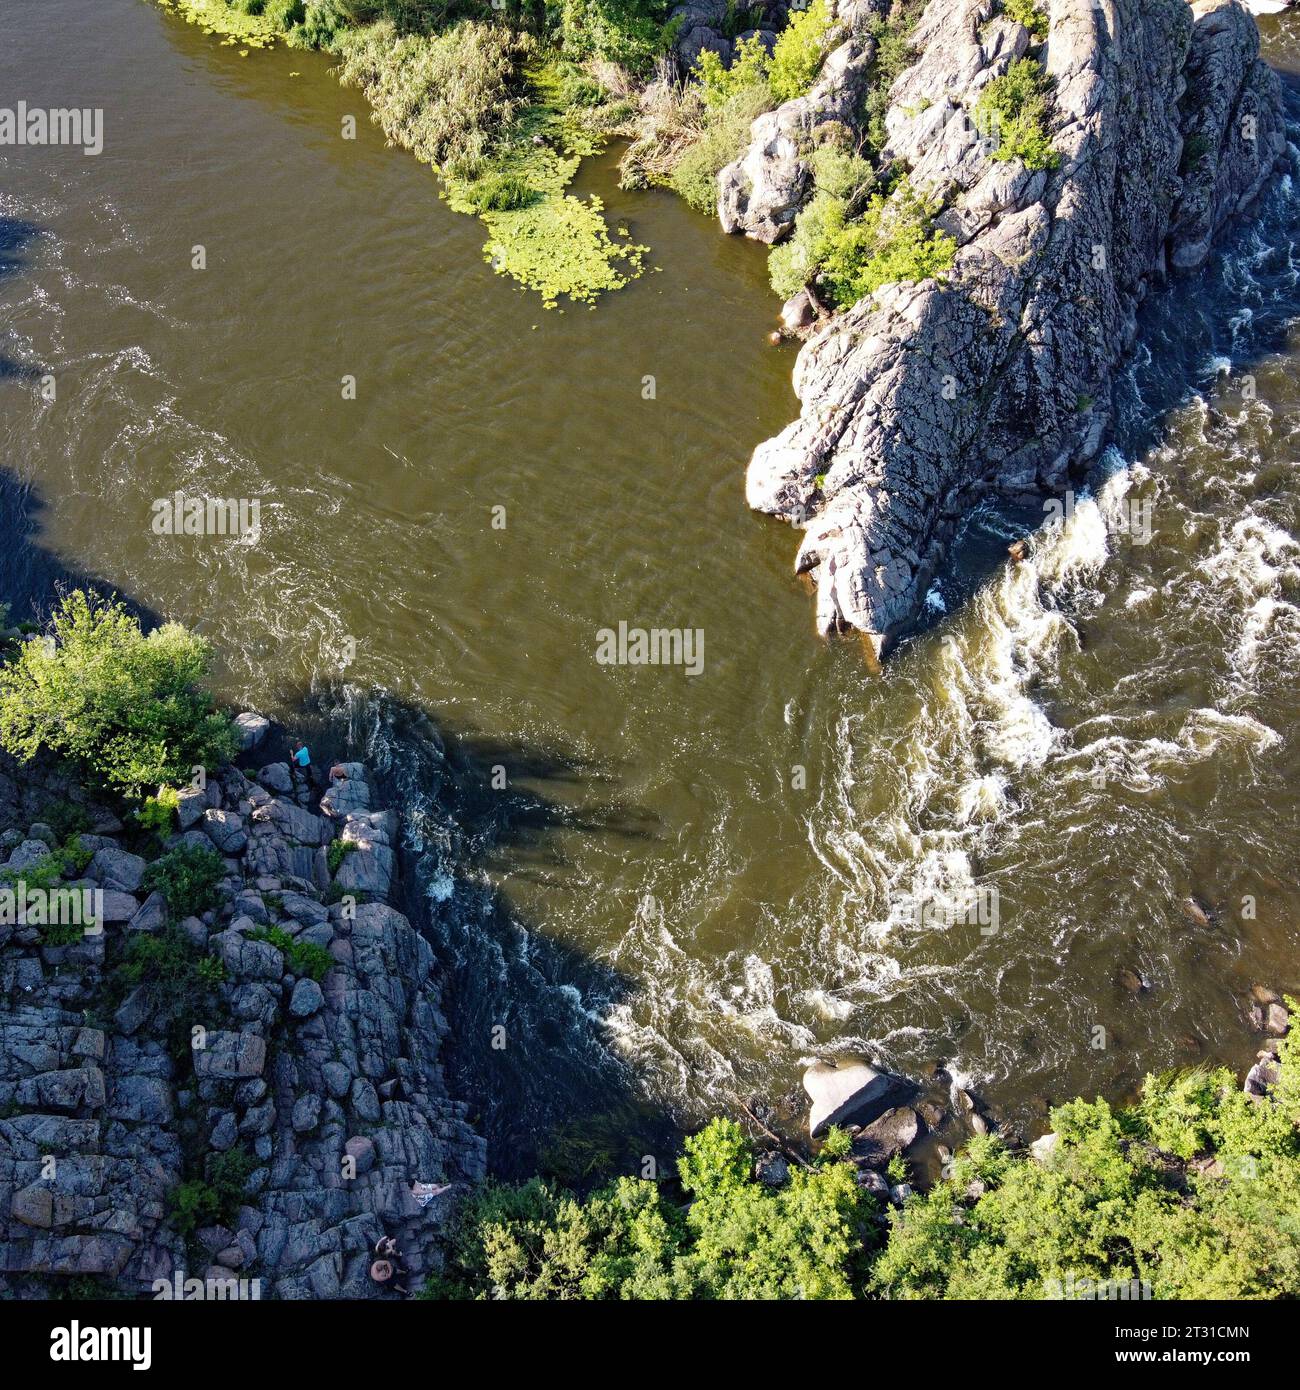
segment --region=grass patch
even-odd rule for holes
[[[307,977],[319,983],[336,962],[327,949],[317,944],[296,939],[290,936],[283,928],[271,926],[248,931],[246,939],[269,943],[284,954],[289,972],[297,976]]]
[[[346,35],[336,46],[343,58],[340,79],[363,89],[386,136],[439,169],[450,207],[482,218],[490,235],[483,254],[494,270],[541,294],[546,307],[555,307],[562,298],[588,304],[639,274],[647,248],[611,236],[599,199],[581,200],[565,192],[583,158],[599,151],[608,135],[631,117],[631,107],[574,64],[543,53],[530,37],[489,25],[465,20],[440,35],[399,37],[388,22]]]
[[[455,17],[455,5],[407,0],[164,0],[211,31],[269,43],[283,32],[293,46],[325,49],[339,56],[338,79],[362,91],[388,141],[434,167],[443,179],[445,196],[455,210],[483,218],[489,234],[484,256],[496,271],[541,294],[547,308],[563,299],[588,304],[640,274],[647,249],[607,226],[599,199],[579,200],[566,192],[582,158],[597,152],[615,130],[631,134],[635,114],[630,73],[645,71],[670,42],[672,27],[661,23],[662,6],[642,0],[565,0],[503,23]]]
[[[498,136],[522,105],[518,69],[532,42],[504,28],[466,20],[437,35],[400,34],[390,20],[344,33],[334,44],[341,60],[337,75],[344,84],[360,88],[373,108],[373,118],[390,141],[440,170],[449,163],[487,159]]]

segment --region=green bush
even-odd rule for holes
[[[71,946],[83,940],[85,933],[85,925],[70,921],[42,925],[39,929],[41,945],[45,947]]]
[[[771,59],[761,39],[756,36],[750,39],[737,41],[731,66],[724,66],[719,55],[711,50],[703,50],[695,61],[695,71],[706,107],[713,109],[721,108],[735,97],[767,82]]]
[[[892,21],[877,19],[871,23],[871,31],[876,43],[876,51],[872,61],[868,90],[863,110],[866,149],[877,156],[887,143],[885,120],[889,107],[889,92],[894,82],[912,63],[915,57],[910,40],[911,33],[915,26],[915,18],[904,18]]]
[[[332,840],[327,850],[327,863],[331,876],[336,875],[347,854],[353,852],[358,848],[354,842],[337,839]]]
[[[71,835],[91,831],[91,819],[84,807],[72,801],[63,800],[57,802],[49,803],[39,812],[38,820],[50,826],[60,841],[66,841]]]
[[[0,746],[24,762],[45,750],[73,761],[83,774],[116,791],[138,796],[145,786],[188,780],[194,765],[215,766],[231,758],[239,745],[230,719],[214,710],[212,696],[202,685],[211,670],[212,652],[206,640],[171,622],[146,635],[121,604],[77,589],[64,598],[52,617],[48,638],[26,641],[16,657],[0,669]]]
[[[93,859],[93,851],[84,845],[79,834],[71,835],[58,853],[62,860],[63,871],[66,876],[73,878],[80,877]]]
[[[340,0],[311,0],[306,6],[303,18],[289,34],[288,41],[292,46],[313,49],[329,49],[338,37],[355,23]]]
[[[1003,0],[1003,13],[1009,18],[1023,25],[1037,41],[1041,41],[1047,37],[1050,26],[1048,16],[1035,4],[1034,0]]]
[[[215,989],[225,980],[224,962],[200,951],[173,925],[160,932],[132,934],[110,976],[108,996],[114,1009],[135,989],[142,988],[144,1009],[158,1031],[166,1036],[171,1054],[180,1059],[190,1052],[189,1027],[196,1023],[212,1026]]]
[[[668,6],[649,0],[546,0],[545,10],[548,27],[562,53],[569,58],[577,60],[596,59],[619,64],[635,75],[645,75],[657,57],[669,48],[672,31],[662,23]]]
[[[805,285],[816,282],[834,304],[846,308],[887,283],[906,280],[917,281],[942,273],[950,264],[957,248],[954,239],[932,227],[932,207],[903,179],[891,195],[875,194],[860,218],[850,216],[851,203],[831,192],[819,190],[797,219],[794,236],[769,254],[769,277],[777,294],[787,299]]]
[[[203,846],[182,843],[147,866],[140,885],[146,892],[161,891],[173,915],[178,918],[200,914],[217,905],[220,899],[218,888],[226,873],[224,862],[215,850]]]
[[[306,8],[304,0],[267,0],[265,15],[281,28],[286,30],[303,22],[306,16]]]
[[[1147,1078],[1140,1103],[1127,1111],[1078,1100],[1052,1111],[1051,1124],[1059,1137],[1056,1153],[1044,1163],[1009,1154],[995,1138],[974,1139],[955,1163],[951,1179],[895,1214],[890,1239],[871,1280],[879,1295],[912,1298],[1036,1298],[1083,1296],[1101,1280],[1118,1289],[1146,1283],[1152,1297],[1164,1299],[1293,1298],[1300,1294],[1300,1076],[1293,1045],[1283,1043],[1282,1078],[1270,1102],[1247,1097],[1226,1069]]]
[[[1026,57],[1016,61],[1004,75],[988,83],[981,93],[974,114],[976,127],[995,142],[991,158],[998,162],[1020,158],[1029,170],[1052,170],[1060,165],[1060,154],[1053,149],[1045,128],[1051,82],[1036,60]]]
[[[300,940],[293,937],[282,928],[275,926],[253,929],[246,935],[249,940],[268,942],[285,955],[287,969],[293,974],[310,978],[319,983],[336,962],[327,949],[315,943]]]
[[[148,797],[135,814],[142,829],[153,832],[164,840],[173,828],[179,802],[179,793],[175,788],[163,787],[156,794]]]
[[[826,0],[814,0],[805,11],[794,13],[788,26],[778,38],[770,56],[760,36],[737,41],[730,66],[724,66],[719,55],[711,50],[702,51],[696,60],[695,71],[706,105],[711,109],[721,108],[740,94],[765,84],[775,105],[807,93],[812,87],[825,55],[827,37],[832,25]]]
[[[772,56],[769,82],[774,100],[779,104],[807,93],[814,84],[827,50],[827,38],[832,26],[827,0],[813,0],[806,10],[793,13],[786,29],[778,36]]]
[[[245,1201],[245,1187],[248,1179],[258,1166],[257,1159],[240,1147],[221,1153],[210,1154],[205,1163],[205,1178],[190,1180],[179,1185],[169,1196],[169,1218],[174,1229],[186,1239],[202,1227],[220,1224],[229,1225],[235,1221],[239,1206]]]
[[[63,879],[80,877],[93,857],[93,852],[83,845],[79,834],[71,835],[63,846],[41,859],[20,869],[0,865],[0,885],[13,886],[21,882],[30,890],[46,891],[58,886]]]
[[[472,191],[471,196],[480,211],[508,211],[524,207],[536,200],[537,195],[526,178],[516,173],[503,173],[483,179]]]
[[[771,107],[771,97],[765,83],[738,91],[721,106],[709,112],[705,130],[690,146],[677,163],[669,178],[670,186],[696,210],[711,215],[717,214],[717,178],[722,169],[739,157],[749,142],[750,125],[758,115]]]

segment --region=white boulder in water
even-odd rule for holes
[[[809,1119],[809,1136],[816,1138],[833,1125],[851,1123],[868,1124],[889,1108],[907,1084],[900,1078],[880,1071],[861,1061],[833,1065],[822,1062],[813,1063],[804,1073],[803,1084],[812,1102]]]
[[[1292,0],[1242,0],[1243,7],[1253,15],[1275,15],[1291,7]]]

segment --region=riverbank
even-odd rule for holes
[[[447,1213],[460,1194],[485,1176],[487,1150],[443,1079],[442,972],[428,943],[390,903],[397,818],[379,803],[368,769],[355,761],[332,766],[322,791],[296,783],[285,761],[257,766],[256,750],[268,721],[241,717],[242,766],[213,767],[202,784],[136,809],[91,793],[46,759],[0,767],[0,880],[23,900],[20,911],[0,912],[0,1282],[5,1296],[154,1296],[194,1279],[265,1298],[391,1297],[439,1269]],[[375,1266],[380,1242],[394,1243],[387,1272]],[[83,900],[95,907],[91,920],[63,916]]]
[[[871,664],[931,618],[931,591],[966,515],[990,497],[1020,506],[1098,482],[1097,463],[1116,431],[1114,379],[1138,337],[1138,306],[1173,275],[1192,273],[1290,165],[1279,79],[1260,58],[1255,20],[1234,0],[1171,1],[1122,13],[1111,32],[1083,2],[862,0],[737,11],[717,0],[662,11],[646,0],[596,22],[594,12],[547,14],[528,25],[362,26],[328,4],[293,3],[275,9],[287,42],[338,54],[340,79],[364,90],[386,135],[437,169],[452,207],[481,215],[490,232],[487,260],[556,304],[590,302],[639,273],[647,247],[609,238],[597,200],[585,205],[563,192],[581,162],[616,132],[632,141],[620,164],[627,187],[668,186],[733,232],[772,247],[768,268],[785,332],[807,340],[794,372],[801,417],[753,450],[747,474],[747,503],[801,530],[795,571],[814,580],[819,633],[861,632]],[[1139,177],[1116,151],[1139,148],[1154,177]]]

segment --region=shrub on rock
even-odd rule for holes
[[[121,604],[78,589],[65,596],[51,618],[48,634],[23,642],[14,657],[0,668],[0,746],[24,762],[45,750],[73,762],[84,775],[115,792],[139,796],[149,787],[188,780],[194,766],[213,767],[233,756],[239,742],[229,719],[214,709],[213,698],[203,685],[211,669],[212,653],[206,640],[171,622],[147,634]]]

